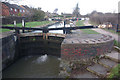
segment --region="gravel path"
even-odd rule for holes
[[[99,28],[95,29],[91,29],[99,33],[104,34],[110,35],[115,38],[115,40],[119,41],[120,42],[119,38],[120,38],[119,36],[118,38],[118,35],[104,30]]]
[[[110,35],[114,38],[116,38],[114,39],[120,42],[120,36],[118,36],[118,35],[104,30],[99,28],[93,28],[95,29],[91,29],[99,33],[103,34]],[[88,20],[87,19],[84,23],[85,27],[86,26],[92,25],[91,24],[90,25]]]

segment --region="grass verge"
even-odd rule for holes
[[[120,48],[120,42],[119,42],[115,40],[114,41],[114,45]]]
[[[119,64],[114,68],[112,69],[109,76],[107,77],[110,78],[120,78],[120,64]]]
[[[79,20],[76,22],[76,26],[84,26],[84,21],[83,20]]]
[[[35,21],[36,22],[26,22],[25,27],[31,27],[42,26],[48,24],[53,23],[53,21],[43,21],[39,22]],[[0,32],[4,32],[11,31],[9,29],[0,29]],[[21,27],[22,27],[22,23],[18,23],[16,26]],[[5,26],[14,26],[13,24],[8,24],[6,25],[2,25]]]
[[[5,32],[11,31],[8,29],[0,29],[0,33]]]
[[[79,29],[85,34],[99,34],[99,33],[93,30],[89,29]]]
[[[39,22],[35,21],[36,22],[26,22],[25,27],[33,27],[40,26],[48,24],[53,23],[53,21],[43,21]],[[21,27],[22,27],[22,23],[19,23],[15,26]],[[9,24],[7,25],[3,25],[6,26],[14,26],[13,24]]]
[[[117,32],[113,30],[109,29],[104,29],[102,30],[108,31],[112,33],[120,35],[120,32]]]

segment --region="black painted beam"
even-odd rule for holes
[[[93,26],[78,26],[74,27],[67,27],[55,28],[46,28],[48,31],[53,30],[66,30],[67,29],[72,30],[81,29],[94,28]],[[6,26],[0,26],[0,28],[13,30],[16,29],[21,30],[19,29],[24,30],[22,29],[27,30],[45,30],[45,28],[35,28],[23,27],[18,27]]]
[[[78,26],[74,27],[67,27],[55,28],[51,28],[47,30],[61,30],[68,29],[72,30],[81,29],[94,28],[93,26]]]
[[[27,30],[44,30],[41,28],[35,28],[23,27],[18,27],[6,26],[0,26],[0,28],[13,30],[15,29],[19,29],[24,30],[22,29]]]

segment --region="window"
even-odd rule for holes
[[[14,9],[10,8],[11,11]]]
[[[25,10],[22,11],[25,12]]]
[[[15,9],[15,12],[17,12],[17,9]]]
[[[22,12],[22,10],[19,11]]]

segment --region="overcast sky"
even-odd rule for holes
[[[67,13],[72,13],[73,10],[77,3],[79,3],[80,12],[83,16],[85,14],[90,13],[94,10],[98,11],[99,12],[107,13],[108,12],[113,12],[111,13],[116,12],[118,12],[118,3],[120,0],[23,0],[19,1],[19,4],[22,5],[26,5],[34,7],[38,8],[36,7],[41,7],[42,9],[42,10],[46,11],[53,12],[55,8],[58,8],[58,13],[62,13],[60,12]]]

